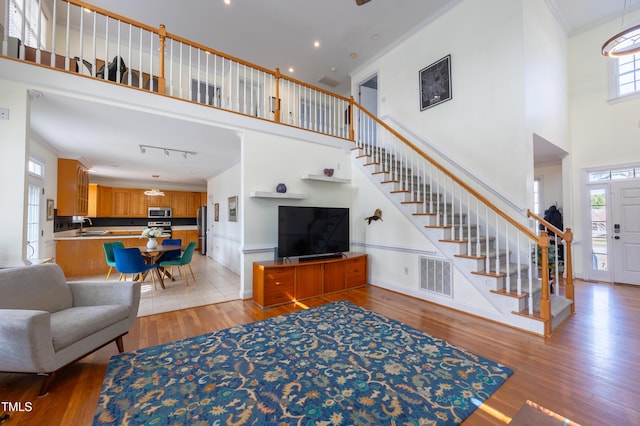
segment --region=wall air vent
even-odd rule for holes
[[[420,257],[420,289],[446,296],[453,297],[452,290],[452,265],[450,261],[446,259],[431,257]]]
[[[326,76],[322,76],[317,82],[322,84],[333,88],[337,86],[341,83],[337,81],[330,78]]]

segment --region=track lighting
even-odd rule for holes
[[[142,154],[146,153],[147,149],[156,149],[162,151],[166,157],[169,157],[171,152],[180,153],[184,159],[187,159],[188,155],[196,155],[197,152],[163,147],[158,146],[144,145],[140,144],[139,147]]]

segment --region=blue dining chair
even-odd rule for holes
[[[158,263],[162,261],[166,261],[176,259],[181,257],[181,249],[176,249],[178,250],[173,250],[165,252],[156,263]],[[167,239],[162,241],[162,246],[170,246],[174,245],[180,247],[182,246],[182,239]]]
[[[115,248],[123,248],[124,246],[121,241],[116,241],[112,242],[103,243],[103,247],[107,264],[109,268],[108,272],[104,280],[108,280],[111,272],[116,267],[116,263],[113,250]]]
[[[116,248],[113,249],[116,265],[116,270],[121,274],[119,280],[126,279],[126,274],[133,274],[131,279],[134,279],[137,273],[138,279],[142,282],[144,282],[145,273],[158,267],[156,263],[148,264],[146,263],[139,248],[135,247],[129,248]],[[155,278],[152,272],[151,276],[154,287],[156,287]]]
[[[160,262],[159,265],[161,268],[171,267],[170,274],[173,275],[173,266],[178,266],[181,273],[185,278],[187,286],[189,285],[187,273],[184,270],[185,266],[188,266],[190,272],[194,281],[195,281],[195,277],[192,270],[190,265],[195,248],[197,244],[196,242],[190,242],[185,249],[183,253],[179,258]]]

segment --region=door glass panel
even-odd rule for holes
[[[592,266],[593,270],[608,271],[607,224],[607,203],[605,189],[592,189],[590,192],[591,220],[592,231],[591,236],[592,258]]]
[[[40,240],[40,199],[41,187],[34,185],[29,185],[28,193],[27,232],[27,259],[39,258]]]

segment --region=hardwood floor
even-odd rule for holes
[[[640,314],[640,287],[576,281],[577,314],[547,339],[531,335],[474,317],[371,286],[304,301],[304,305],[289,304],[263,311],[250,301],[233,301],[138,318],[130,333],[125,338],[125,349],[130,350],[168,342],[278,315],[340,299],[344,299],[419,329],[463,348],[511,367],[515,373],[485,404],[468,418],[464,425],[499,425],[507,423],[528,399],[583,425],[640,425],[640,419]],[[37,397],[42,378],[30,375],[0,374],[0,399],[7,412],[6,402],[24,408],[31,406],[29,411],[11,411],[7,425],[89,425],[92,421],[108,359],[117,352],[116,345],[112,344],[60,372],[46,397]]]

